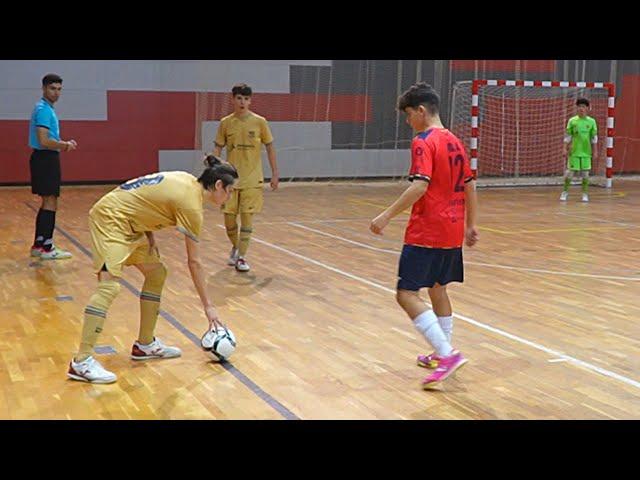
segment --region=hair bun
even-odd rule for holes
[[[205,161],[205,165],[209,167],[214,167],[212,166],[218,165],[222,163],[221,160],[212,154],[210,154],[206,156]]]

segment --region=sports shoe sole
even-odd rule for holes
[[[43,255],[40,255],[39,258],[43,260],[61,260],[68,259],[72,258],[72,255],[64,256],[47,257]]]
[[[117,378],[110,380],[103,380],[99,379],[91,381],[84,377],[68,373],[67,374],[68,377],[74,380],[81,381],[88,383],[97,384],[106,384],[115,383],[117,380]]]
[[[140,361],[155,359],[165,359],[176,358],[181,357],[181,353],[178,353],[180,354],[163,356],[157,355],[151,355],[142,357],[138,356],[130,355],[131,360]]]

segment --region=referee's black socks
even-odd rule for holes
[[[43,209],[39,209],[36,219],[36,232],[34,244],[37,247],[42,247],[47,251],[51,250],[53,244],[52,240],[55,222],[56,211],[47,210]]]

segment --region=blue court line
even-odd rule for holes
[[[94,350],[97,354],[101,354],[105,355],[109,354],[113,354],[117,353],[115,349],[112,347],[107,345],[105,346],[96,346],[95,345]]]
[[[263,390],[254,382],[239,370],[228,362],[221,362],[222,366],[255,394],[275,410],[287,420],[300,420],[300,418]],[[161,309],[159,312],[162,317],[183,334],[199,349],[201,349],[200,339],[183,325],[174,317],[169,313]],[[59,232],[88,257],[92,258],[91,252],[87,249],[77,240],[59,226],[55,226],[55,230]],[[122,278],[121,283],[131,292],[138,298],[141,293],[127,281]],[[36,213],[37,209],[27,202],[24,202],[27,207]]]

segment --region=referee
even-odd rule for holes
[[[29,137],[29,144],[33,151],[30,158],[30,168],[32,193],[40,196],[42,201],[36,218],[35,237],[34,243],[31,249],[31,256],[47,260],[70,258],[72,253],[56,248],[53,243],[53,236],[57,206],[57,200],[60,194],[61,172],[59,151],[68,151],[77,149],[76,140],[60,141],[59,122],[53,106],[60,97],[62,89],[62,78],[55,74],[46,74],[42,80],[42,86],[43,96],[36,104],[31,115]]]

